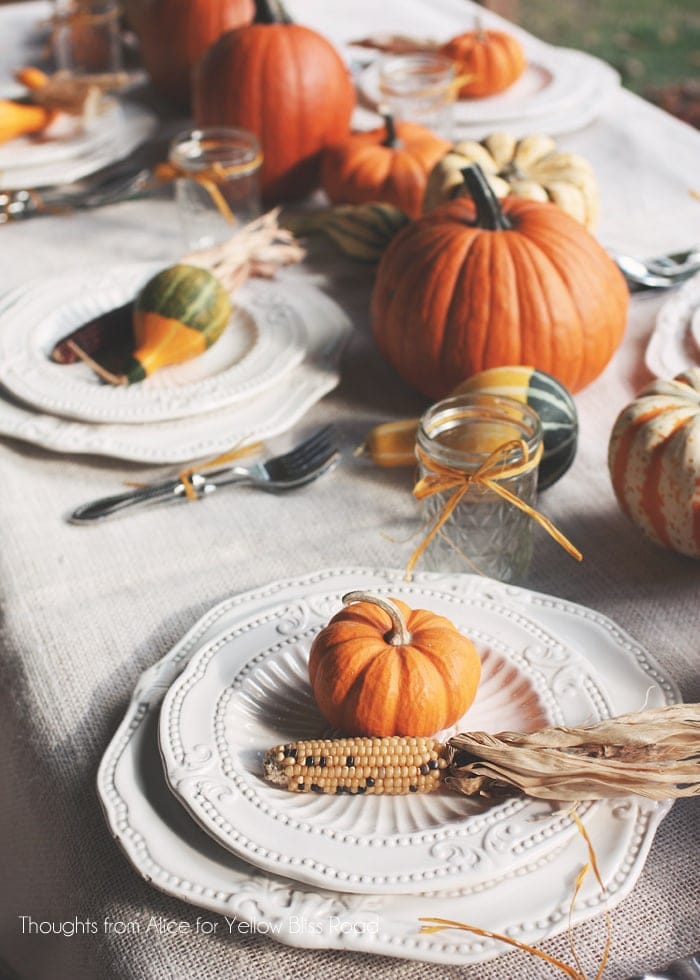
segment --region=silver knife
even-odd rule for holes
[[[629,978],[629,980],[700,980],[700,951],[687,957],[677,959],[672,962],[663,971],[655,971],[649,972]]]

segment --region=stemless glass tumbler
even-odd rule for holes
[[[522,580],[531,560],[533,520],[513,503],[509,502],[479,479],[481,472],[532,508],[536,499],[538,463],[542,438],[542,427],[538,414],[526,405],[509,398],[492,395],[460,395],[441,401],[430,408],[421,419],[416,442],[420,476],[444,472],[446,468],[458,481],[463,476],[474,476],[453,512],[430,543],[421,559],[421,567],[435,571],[476,571],[504,581]],[[445,489],[426,497],[421,503],[426,526],[437,520],[454,495],[454,488],[449,488]],[[492,455],[509,443],[509,451]]]
[[[221,127],[196,130],[180,134],[171,145],[169,161],[178,176],[176,180],[176,199],[186,245],[191,250],[207,248],[232,236],[238,228],[260,215],[259,172],[262,161],[260,146],[254,134],[245,130]]]
[[[57,70],[76,75],[111,73],[120,71],[122,67],[122,52],[119,20],[121,9],[118,0],[55,0],[53,15],[52,48]]]
[[[380,62],[379,75],[380,102],[382,110],[390,113],[397,119],[421,124],[445,139],[452,139],[453,109],[456,92],[455,84],[456,70],[452,61],[436,53],[416,53],[387,57]]]

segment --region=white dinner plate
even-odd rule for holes
[[[104,754],[98,773],[98,792],[110,829],[137,872],[161,891],[216,914],[253,924],[257,932],[293,946],[353,950],[446,964],[469,964],[492,958],[509,949],[494,940],[452,932],[420,935],[420,916],[444,917],[506,934],[522,942],[533,943],[566,930],[574,879],[589,855],[579,835],[568,835],[562,846],[495,881],[483,881],[473,888],[437,890],[424,895],[361,895],[323,890],[259,870],[221,848],[191,820],[166,786],[156,743],[159,709],[166,691],[197,652],[223,631],[311,588],[329,592],[344,590],[349,581],[384,590],[400,588],[403,573],[364,569],[327,570],[299,579],[276,582],[229,599],[210,610],[166,656],[141,676],[124,719]],[[476,576],[417,573],[414,581],[451,596],[491,598],[530,618],[542,616],[567,646],[586,655],[595,671],[604,672],[612,712],[637,710],[649,695],[649,705],[679,701],[681,694],[645,650],[608,619],[585,607]],[[608,895],[602,896],[589,875],[575,905],[572,923],[581,922],[618,903],[630,893],[642,869],[656,829],[669,807],[635,797],[593,807],[586,819]],[[565,690],[578,685],[575,675],[564,684]]]
[[[645,355],[645,362],[648,369],[657,377],[669,379],[690,368],[700,366],[700,274],[695,276],[679,288],[672,289],[669,296],[658,311],[654,328],[647,345]]]
[[[313,637],[342,606],[341,593],[300,589],[295,598],[253,619],[236,623],[197,654],[166,695],[160,715],[160,744],[168,785],[200,824],[222,845],[253,865],[324,888],[361,893],[423,892],[436,887],[472,887],[482,880],[497,878],[559,845],[573,829],[570,820],[540,801],[516,799],[488,808],[444,788],[428,795],[355,797],[292,793],[264,782],[261,761],[268,748],[300,739],[332,737],[333,733],[318,711],[308,679],[308,655]],[[483,677],[474,706],[441,739],[463,730],[529,731],[555,724],[573,725],[609,716],[610,710],[603,683],[592,671],[587,660],[565,646],[539,622],[488,597],[444,595],[423,584],[399,584],[390,588],[413,608],[427,608],[451,620],[476,643],[483,665]],[[343,591],[365,586],[349,577]],[[575,675],[576,686],[566,689]]]
[[[36,146],[39,156],[35,158],[29,149],[21,164],[16,163],[6,170],[0,165],[0,190],[15,190],[37,188],[71,183],[127,156],[154,133],[158,124],[157,116],[149,109],[134,102],[121,100],[119,112],[107,118],[97,129],[100,139],[92,143],[90,133],[86,134],[84,139],[76,138],[71,154],[42,162],[40,158],[43,147]]]
[[[304,359],[296,367],[282,375],[271,387],[239,403],[228,405],[217,410],[177,420],[142,424],[94,424],[38,412],[0,389],[0,435],[16,438],[57,452],[100,455],[152,464],[176,463],[210,458],[239,445],[260,441],[285,432],[295,424],[311,406],[336,386],[339,380],[339,361],[351,328],[350,320],[338,304],[316,287],[283,270],[274,281],[263,280],[255,286],[263,293],[269,290],[282,297],[302,322],[307,339]],[[0,316],[23,297],[23,289],[19,289],[0,300]]]
[[[0,319],[0,383],[17,398],[42,411],[82,421],[141,424],[166,421],[209,412],[248,399],[266,389],[303,360],[308,340],[302,320],[285,298],[284,289],[272,283],[251,280],[235,293],[232,318],[219,339],[207,351],[185,363],[162,369],[137,384],[122,386],[104,384],[86,364],[62,365],[49,359],[56,343],[101,314],[122,306],[134,297],[145,282],[163,268],[163,264],[138,263],[95,272],[88,269],[71,275],[53,276],[26,284],[21,298]]]

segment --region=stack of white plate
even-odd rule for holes
[[[289,793],[263,781],[262,756],[274,744],[330,734],[316,708],[306,673],[312,637],[341,606],[341,595],[359,587],[449,616],[475,642],[483,662],[483,677],[475,704],[455,728],[533,730],[548,724],[576,725],[679,699],[679,692],[646,652],[610,620],[581,606],[475,576],[420,574],[409,584],[400,572],[365,569],[331,569],[234,596],[210,611],[165,658],[141,676],[125,717],[99,766],[98,789],[110,829],[135,869],[160,890],[292,945],[358,950],[443,963],[466,964],[494,957],[508,948],[501,943],[463,932],[420,934],[421,916],[449,918],[530,943],[566,930],[576,877],[589,854],[566,808],[516,797],[489,807],[444,789],[429,795],[357,797]],[[607,894],[589,877],[577,900],[571,921],[580,922],[621,901],[634,887],[659,822],[671,806],[634,797],[581,804],[577,808],[595,849]]]
[[[645,362],[648,369],[657,377],[669,379],[686,370],[700,367],[700,275],[696,275],[677,290],[672,290],[672,295],[664,302],[658,312],[654,329],[648,341],[645,356]]]
[[[72,183],[126,157],[155,131],[158,122],[155,114],[148,109],[135,103],[110,98],[104,100],[102,112],[84,126],[69,117],[60,117],[41,135],[19,137],[0,144],[0,190],[18,190],[39,188]]]
[[[141,286],[163,266],[140,263],[50,277],[24,285],[3,298],[0,308],[0,433],[63,452],[96,454],[155,464],[206,459],[238,446],[268,438],[289,429],[314,403],[338,383],[340,357],[351,323],[338,305],[313,286],[283,274],[277,281],[252,280],[236,293],[232,318],[219,340],[202,355],[182,365],[164,369],[137,384],[122,387],[103,384],[86,364],[58,365],[49,357],[56,343],[92,319],[133,299]]]

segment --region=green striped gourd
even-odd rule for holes
[[[232,308],[229,296],[217,279],[208,270],[183,264],[179,264],[162,270],[142,287],[135,301],[133,319],[135,350],[125,372],[127,383],[139,382],[161,368],[183,362],[201,354],[217,340],[228,323]]]

